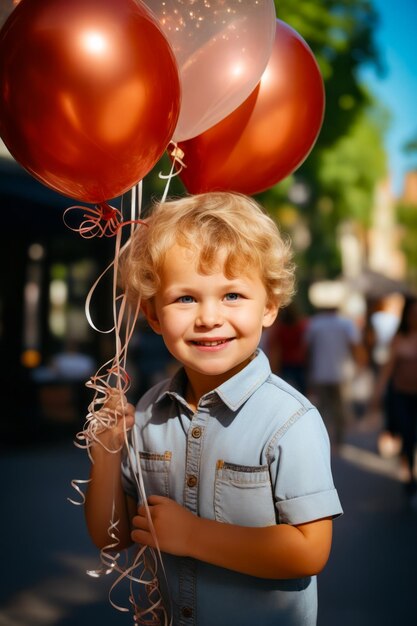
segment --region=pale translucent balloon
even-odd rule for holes
[[[180,73],[182,99],[179,120],[173,137],[173,141],[182,141],[197,136],[224,118],[242,103],[256,86],[268,62],[273,47],[276,25],[274,0],[145,0],[145,4],[154,12],[174,52]]]

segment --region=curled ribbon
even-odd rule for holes
[[[137,190],[132,190],[130,219],[123,221],[123,213],[104,202],[91,209],[79,206],[71,207],[64,212],[64,223],[72,230],[86,238],[115,236],[115,250],[114,259],[99,277],[90,290],[86,300],[86,315],[91,326],[97,331],[103,333],[114,332],[115,342],[115,356],[102,365],[96,373],[86,382],[86,386],[94,391],[94,397],[88,407],[88,412],[83,429],[76,434],[74,443],[78,447],[86,450],[92,462],[91,447],[94,443],[104,446],[98,435],[105,429],[112,428],[122,419],[124,430],[124,441],[121,447],[125,446],[140,497],[145,506],[150,523],[151,533],[157,547],[156,550],[147,546],[141,547],[137,552],[132,564],[121,565],[121,553],[117,551],[119,521],[113,504],[111,517],[108,528],[109,542],[100,552],[100,566],[96,569],[86,571],[90,576],[97,577],[114,573],[119,574],[109,590],[109,601],[114,608],[124,612],[133,611],[135,624],[142,626],[169,626],[173,623],[164,605],[157,575],[159,565],[166,580],[166,575],[159,546],[150,515],[140,466],[132,457],[122,410],[105,408],[116,387],[122,406],[131,382],[126,369],[127,350],[139,315],[140,301],[134,311],[129,307],[125,294],[117,295],[117,282],[118,260],[121,254],[130,243],[131,236],[122,247],[121,241],[123,228],[130,224],[132,236],[136,228],[146,223],[139,219],[142,187],[140,183]],[[93,294],[99,282],[112,267],[113,269],[113,327],[107,331],[99,330],[93,323],[89,309]],[[130,584],[130,594],[128,599],[131,609],[114,604],[111,596],[114,589],[124,579],[128,579]],[[72,480],[71,484],[82,500],[67,499],[74,504],[81,505],[85,503],[85,497],[82,488],[90,480]],[[81,225],[77,227],[70,226],[67,222],[66,215],[75,210],[83,210]],[[145,589],[147,599],[146,606],[142,606],[142,601],[135,599],[135,585]],[[138,194],[138,215],[136,215],[136,198]],[[137,473],[133,471],[134,466],[138,468]],[[109,453],[117,452],[106,448]],[[133,428],[132,437],[136,436]],[[124,333],[122,341],[122,328]]]
[[[76,205],[68,208],[64,211],[63,220],[66,226],[71,230],[79,233],[83,238],[106,237],[111,237],[115,235],[120,227],[123,219],[122,212],[106,203],[102,203],[92,207],[87,207]],[[67,221],[67,215],[79,210],[83,211],[81,224],[76,227],[71,226]]]

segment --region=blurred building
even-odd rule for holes
[[[402,298],[410,289],[406,279],[406,261],[401,248],[401,228],[398,224],[396,212],[399,199],[392,194],[390,180],[383,180],[375,189],[371,226],[366,230],[353,220],[343,222],[339,225],[337,234],[342,258],[342,274],[335,280],[322,280],[310,286],[309,300],[316,307],[328,306],[333,303],[342,311],[357,322],[360,327],[365,327],[370,313],[377,304],[397,293]],[[404,196],[401,200],[417,204],[417,172],[410,172],[404,182]]]
[[[84,310],[86,296],[94,281],[107,265],[113,254],[114,243],[106,239],[85,239],[68,229],[63,222],[63,211],[76,202],[54,192],[37,181],[13,160],[3,147],[0,157],[0,203],[1,217],[0,240],[0,344],[3,368],[2,381],[2,410],[0,420],[0,441],[5,444],[11,441],[30,441],[58,426],[49,420],[66,421],[75,432],[77,415],[71,403],[70,382],[65,391],[58,387],[57,381],[36,381],[33,372],[39,367],[48,366],[56,353],[61,352],[69,337],[77,341],[85,353],[100,363],[107,359],[112,347],[107,336],[96,333],[89,327]],[[111,283],[96,291],[91,307],[96,325],[100,328],[111,328]],[[52,402],[62,410],[51,411],[48,402]]]
[[[389,180],[385,180],[378,185],[375,192],[375,198],[372,223],[369,233],[368,240],[368,268],[392,279],[404,280],[406,269],[404,256],[400,249],[399,243],[400,233],[396,220],[396,208],[397,200],[394,196],[391,190],[391,185]]]
[[[389,179],[380,182],[375,191],[371,225],[365,233],[354,220],[340,224],[338,232],[342,259],[343,276],[350,280],[356,280],[365,273],[370,273],[373,281],[381,276],[380,284],[386,278],[389,291],[394,286],[390,281],[402,281],[405,276],[405,261],[404,256],[400,249],[400,232],[396,219],[396,206],[398,201],[392,193]],[[409,194],[413,193],[417,194],[417,176],[415,181],[410,179],[408,186]]]
[[[409,171],[406,175],[404,180],[404,184],[403,193],[401,199],[402,203],[410,205],[417,206],[417,171]]]

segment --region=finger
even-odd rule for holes
[[[147,501],[150,506],[154,506],[158,504],[161,504],[166,503],[171,501],[171,499],[164,496],[154,495],[152,495],[148,497]]]
[[[118,422],[120,432],[124,432],[124,430],[129,431],[133,427],[134,423],[134,418],[130,416],[123,416]]]
[[[126,396],[119,390],[114,388],[110,388],[108,392],[107,398],[105,399],[104,406],[106,408],[117,411],[124,411],[128,404]]]
[[[145,510],[149,507],[144,504],[142,504],[137,507],[137,514],[142,516],[142,517],[147,515],[147,510]]]
[[[131,533],[131,537],[134,542],[139,544],[144,545],[155,548],[156,546],[152,536],[149,532],[142,530],[133,530]]]
[[[138,515],[132,518],[132,524],[136,529],[143,530],[149,530],[149,525],[148,520],[145,516]]]
[[[131,427],[135,424],[135,416],[131,415],[127,416],[127,418],[128,422]]]
[[[138,505],[137,510],[138,514],[142,515],[142,516],[147,514],[147,509],[152,507],[155,503],[153,500],[154,498],[158,498],[158,496],[150,496],[145,503]]]

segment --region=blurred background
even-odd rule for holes
[[[333,452],[334,475],[346,513],[335,525],[335,543],[330,563],[321,577],[320,626],[381,626],[396,623],[412,626],[417,620],[415,561],[417,556],[417,507],[412,498],[405,498],[402,487],[405,480],[400,455],[382,435],[388,430],[384,409],[369,409],[379,371],[386,361],[390,341],[398,326],[404,302],[417,293],[417,49],[415,34],[417,4],[415,0],[277,0],[277,16],[297,30],[313,50],[325,81],[326,109],[322,130],[310,155],[295,173],[257,197],[292,241],[296,257],[298,289],[295,302],[300,317],[310,320],[320,308],[335,308],[355,325],[362,350],[348,366],[342,384],[347,418],[342,444]],[[0,256],[0,341],[3,369],[0,427],[1,464],[5,487],[1,535],[3,570],[0,613],[0,626],[67,625],[128,623],[128,617],[108,606],[108,581],[88,579],[84,571],[95,567],[97,556],[86,535],[80,509],[66,502],[73,495],[69,481],[88,476],[86,455],[72,444],[75,435],[83,426],[90,397],[85,381],[114,354],[113,336],[96,332],[89,326],[84,309],[86,297],[93,283],[114,257],[114,239],[83,239],[63,224],[63,211],[74,203],[37,182],[10,156],[3,144],[0,148]],[[175,367],[160,340],[140,321],[129,350],[129,373],[132,377],[131,400]],[[102,330],[112,327],[111,280],[102,280],[90,305],[95,325]],[[165,186],[158,173],[168,173],[170,161],[165,155],[144,181],[143,206],[162,194]],[[377,333],[374,314],[383,311],[387,314],[382,332]],[[170,195],[185,193],[178,177],[171,182]],[[264,348],[275,358],[271,337],[265,337]],[[0,2],[0,22],[11,8]]]

